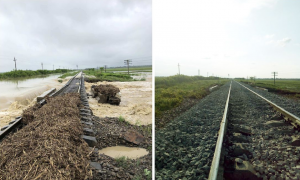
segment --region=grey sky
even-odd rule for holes
[[[87,1],[81,0],[63,0],[59,1],[47,0],[37,1],[39,0],[0,0],[0,72],[9,71],[14,69],[13,57],[17,57],[17,69],[30,69],[32,70],[41,69],[41,63],[44,63],[44,69],[59,68],[76,68],[77,63],[80,68],[94,67],[106,65],[110,67],[115,66],[124,66],[124,59],[132,59],[134,65],[149,65],[152,61],[152,5],[150,0],[91,0]]]
[[[172,0],[166,0],[162,1],[153,1],[153,58],[155,61],[155,76],[166,76],[178,74],[178,62],[182,74],[191,75],[197,75],[200,68],[200,75],[206,76],[214,74],[223,77],[227,77],[229,73],[231,77],[239,77],[256,76],[259,78],[271,78],[271,72],[275,71],[278,72],[279,78],[300,78],[300,13],[299,9],[300,5],[300,1],[294,0],[203,0],[179,0],[175,2]]]

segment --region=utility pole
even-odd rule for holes
[[[15,56],[13,61],[15,61],[15,71],[17,71],[16,63],[17,59],[15,59]]]
[[[77,67],[77,71],[78,69],[78,65],[76,65]]]
[[[180,66],[178,62],[178,70],[180,76]]]
[[[274,77],[274,86],[275,84],[275,76],[278,76],[278,72],[272,72],[272,73]]]
[[[129,60],[124,60],[124,64],[127,65],[128,71],[128,76],[129,74],[129,65],[131,64],[132,60],[128,59]]]
[[[41,63],[42,69],[43,71],[43,63]]]
[[[198,76],[200,76],[200,70],[198,68]]]
[[[228,75],[228,80],[229,78],[229,73]]]
[[[59,68],[60,70],[60,65]]]
[[[105,72],[106,74],[106,66],[107,68],[106,64],[104,67]]]
[[[207,78],[208,76],[208,71],[207,73]]]
[[[53,66],[53,71],[54,69],[54,64]]]

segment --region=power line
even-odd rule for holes
[[[132,60],[130,59],[126,59],[128,60],[124,60],[124,64],[127,65],[128,69],[128,76],[129,74],[129,65],[132,64]]]
[[[17,59],[15,59],[15,56],[13,61],[15,61],[15,71],[17,71],[17,68],[16,63]]]
[[[278,72],[272,72],[272,74],[274,77],[274,86],[275,84],[275,76],[278,76]]]

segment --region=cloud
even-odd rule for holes
[[[270,40],[265,43],[268,44],[272,44],[276,46],[283,47],[284,47],[289,43],[291,42],[291,38],[289,38],[287,37],[280,40],[274,40],[273,36],[274,37],[275,36],[267,35],[266,34],[265,38],[270,39]]]
[[[134,59],[152,55],[152,6],[151,1],[145,0],[134,0],[130,1],[116,0],[90,0],[88,4],[83,0],[61,0],[59,4],[49,0],[38,1],[34,0],[30,0],[26,2],[19,0],[10,1],[0,0],[0,55],[6,58],[0,59],[0,72],[12,70],[13,68],[12,60],[15,55],[18,60],[19,66],[23,69],[39,69],[42,61],[45,69],[52,69],[53,65],[70,68],[75,68],[77,63],[80,68],[84,68],[108,65],[108,67],[117,66],[123,66],[123,59],[133,59],[133,61],[134,65],[144,65],[152,63],[152,59]]]
[[[283,38],[282,40],[278,40],[277,43],[278,46],[286,47],[285,46],[292,40],[289,38]]]

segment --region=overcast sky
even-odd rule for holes
[[[200,68],[200,75],[206,76],[214,74],[218,76],[227,77],[229,73],[231,77],[240,77],[255,76],[259,78],[271,78],[271,72],[276,71],[279,78],[300,78],[300,1],[294,0],[203,0],[179,0],[175,1],[171,0],[166,0],[162,1],[153,1],[153,58],[155,61],[155,76],[166,76],[178,74],[178,62],[180,65],[180,70],[182,74],[189,75],[197,75]]]
[[[14,69],[13,57],[17,57],[17,69],[30,69],[32,70],[41,69],[41,63],[44,63],[44,69],[48,69],[59,68],[76,68],[77,63],[80,68],[94,67],[107,65],[108,67],[117,66],[124,66],[124,59],[132,59],[134,65],[151,65],[152,59],[152,2],[148,0],[91,0],[87,1],[81,0],[63,0],[59,1],[47,0],[0,0],[0,72],[9,71]]]

